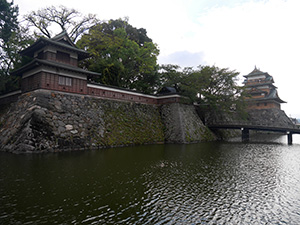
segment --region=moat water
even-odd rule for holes
[[[108,149],[94,151],[33,155],[16,155],[0,152],[0,224],[186,224],[299,224],[300,220],[300,136],[294,135],[294,144],[290,146],[286,144],[286,136],[261,136],[246,144],[239,141],[194,144],[188,145],[154,145]]]

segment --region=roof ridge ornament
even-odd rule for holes
[[[253,71],[256,71],[261,72],[259,68],[257,68],[256,64],[255,67]]]
[[[265,73],[263,72],[258,68],[257,68],[256,64],[254,69],[251,73],[247,74],[250,75],[260,73]]]

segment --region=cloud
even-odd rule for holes
[[[123,1],[119,0],[101,1],[86,0],[84,5],[80,0],[69,1],[51,0],[33,0],[29,1],[15,0],[15,4],[19,5],[21,15],[29,12],[29,11],[52,5],[58,5],[62,4],[69,8],[75,8],[85,14],[94,12],[101,19],[106,20],[120,18],[128,16],[130,24],[138,28],[142,27],[146,29],[150,38],[157,44],[160,50],[159,63],[168,63],[177,64],[182,67],[189,66],[196,66],[200,64],[213,65],[237,71],[244,75],[252,71],[255,65],[274,76],[280,97],[289,103],[282,106],[288,114],[295,114],[300,112],[297,108],[298,102],[298,96],[293,91],[298,89],[300,78],[299,66],[300,38],[299,26],[300,16],[299,12],[300,6],[300,0],[230,0],[226,1],[214,0],[154,0],[150,2],[143,0],[133,0]]]
[[[187,67],[193,67],[201,65],[205,65],[206,63],[204,60],[204,56],[203,52],[198,52],[194,53],[187,51],[179,51],[168,55],[160,57],[159,58],[158,60],[159,64],[173,64],[181,66],[182,68]]]
[[[256,64],[262,71],[267,72],[275,78],[275,84],[278,88],[279,96],[289,103],[281,105],[287,114],[298,115],[300,110],[296,108],[299,103],[298,97],[295,93],[300,82],[299,62],[300,42],[300,32],[298,32],[300,17],[299,11],[300,7],[300,1],[296,0],[273,0],[271,1],[249,1],[245,3],[231,5],[231,7],[223,5],[219,7],[214,7],[199,15],[194,23],[197,27],[192,39],[188,40],[189,46],[193,47],[193,52],[202,52],[204,57],[201,59],[209,65],[214,65],[238,71],[243,75],[250,73]]]
[[[298,42],[300,35],[297,29],[300,18],[298,11],[300,5],[300,1],[290,1],[275,0],[264,2],[251,2],[243,4],[233,8],[223,7],[212,10],[198,18],[199,28],[197,38],[201,43],[205,43],[202,47],[208,62],[219,62],[223,64],[227,64],[233,65],[233,61],[239,69],[246,68],[246,64],[251,64],[250,67],[258,63],[262,63],[261,68],[267,62],[273,61],[282,62],[282,57],[278,57],[279,55],[284,56],[290,54],[294,55],[300,51]]]

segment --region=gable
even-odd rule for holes
[[[74,43],[72,41],[68,35],[66,31],[64,31],[54,37],[50,39],[50,40],[66,45],[68,45],[72,47],[76,47]]]

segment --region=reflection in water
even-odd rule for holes
[[[277,143],[266,144],[259,141],[246,144],[236,142],[222,143],[205,143],[189,145],[153,145],[94,151],[38,155],[13,155],[4,153],[0,153],[0,224],[104,224],[195,224],[199,223],[220,224],[267,224],[297,224],[300,220],[300,144],[289,146],[285,144],[285,137],[276,137]]]

